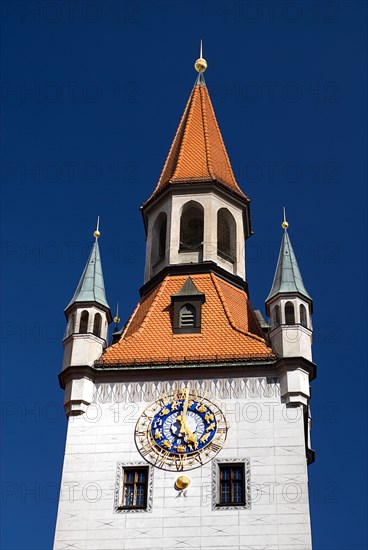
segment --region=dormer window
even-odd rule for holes
[[[201,309],[205,299],[204,293],[198,291],[191,278],[188,277],[181,289],[176,293],[171,296],[173,308],[173,330],[174,334],[180,334],[201,333]]]

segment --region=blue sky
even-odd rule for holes
[[[91,246],[96,216],[101,215],[101,251],[108,298],[112,309],[118,300],[123,323],[135,307],[143,277],[145,237],[139,207],[153,190],[195,78],[194,66],[200,37],[204,39],[204,54],[208,62],[206,81],[238,183],[252,200],[253,237],[248,241],[247,268],[252,305],[262,310],[272,282],[281,236],[282,206],[286,206],[291,238],[308,291],[314,299],[314,359],[320,369],[313,385],[313,441],[317,462],[309,468],[314,550],[363,550],[368,546],[364,529],[366,509],[366,297],[366,2],[360,1],[223,2],[93,1],[16,1],[2,3],[2,217],[2,433],[6,443],[2,456],[3,527],[1,547],[5,550],[48,550],[52,545],[66,428],[57,376],[61,368],[64,309],[73,294]]]

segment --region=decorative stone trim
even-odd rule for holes
[[[150,402],[158,398],[162,393],[174,391],[183,387],[190,387],[204,393],[209,393],[214,397],[221,399],[238,399],[242,398],[253,399],[280,397],[280,391],[279,379],[275,377],[271,378],[261,377],[253,377],[251,378],[243,378],[192,380],[188,379],[173,381],[165,381],[114,383],[103,383],[97,384],[93,400],[93,402],[103,404],[103,403],[136,402]]]
[[[212,466],[212,510],[219,510],[223,511],[228,510],[238,510],[251,509],[251,495],[250,472],[250,458],[224,458],[222,459],[214,459]],[[219,464],[227,464],[225,463],[240,464],[244,464],[245,499],[245,505],[235,506],[218,505],[220,488],[219,469]]]
[[[153,467],[146,462],[138,461],[134,461],[130,462],[117,462],[117,469],[114,493],[114,513],[143,513],[152,511],[153,499]],[[122,495],[123,491],[124,469],[130,467],[143,467],[148,468],[147,495],[147,505],[145,509],[140,508],[134,509],[135,508],[128,509],[122,507]]]

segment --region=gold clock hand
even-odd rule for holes
[[[188,406],[189,396],[189,391],[187,387],[185,390],[185,399],[183,407],[182,415],[180,417],[181,426],[180,433],[186,433],[187,428],[186,423],[186,418]]]

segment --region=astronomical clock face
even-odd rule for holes
[[[195,391],[185,388],[171,393],[163,394],[159,399],[148,406],[137,422],[135,434],[137,448],[142,456],[150,463],[165,470],[189,470],[200,466],[212,459],[221,449],[225,441],[227,433],[227,426],[224,416],[219,408],[209,399],[200,395]]]

